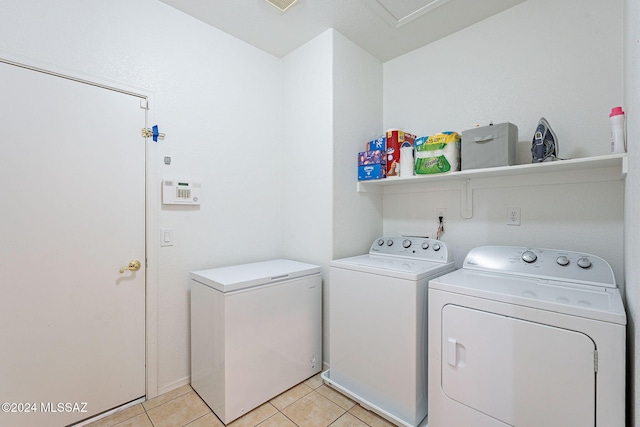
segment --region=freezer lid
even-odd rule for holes
[[[238,265],[210,269],[191,272],[191,279],[222,292],[229,292],[267,284],[280,282],[293,279],[319,274],[321,271],[321,267],[316,265],[285,259],[274,260]]]

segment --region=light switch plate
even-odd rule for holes
[[[162,247],[169,246],[173,246],[173,230],[169,228],[161,228],[160,231],[160,246]]]

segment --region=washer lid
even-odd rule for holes
[[[321,267],[319,266],[285,259],[277,259],[268,261],[203,270],[191,272],[191,278],[195,281],[213,288],[222,292],[228,292],[308,276],[320,273]]]
[[[424,261],[386,255],[361,255],[353,257],[335,260],[330,263],[332,267],[342,268],[382,275],[409,280],[419,280],[426,277],[453,271],[455,267],[453,262],[444,262]]]
[[[431,280],[429,284],[429,289],[436,289],[491,300],[592,319],[624,325],[626,321],[626,316],[619,289],[605,286],[586,285],[563,281],[534,278],[528,278],[507,274],[493,273],[464,269],[460,269]]]

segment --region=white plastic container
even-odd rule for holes
[[[615,154],[624,153],[626,152],[625,132],[625,114],[621,107],[613,107],[610,115],[611,129],[611,153]]]

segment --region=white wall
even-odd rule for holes
[[[384,121],[386,127],[403,127],[414,134],[427,135],[447,130],[462,131],[476,126],[509,121],[517,125],[521,141],[530,143],[539,118],[545,116],[560,139],[560,157],[585,157],[609,153],[609,109],[623,102],[622,61],[622,0],[601,1],[597,0],[528,0],[486,20],[384,64]],[[523,158],[521,162],[530,162],[530,158]]]
[[[329,264],[332,259],[366,252],[370,243],[381,231],[381,198],[377,196],[359,196],[356,192],[356,178],[357,152],[363,150],[366,143],[380,132],[382,120],[382,64],[377,60],[331,28],[283,58],[283,150],[282,206],[283,256],[317,264],[323,266],[323,362],[329,363]]]
[[[640,258],[640,224],[638,220],[640,216],[640,170],[638,166],[640,161],[640,123],[637,119],[640,114],[640,3],[635,0],[625,0],[624,22],[625,32],[624,54],[625,60],[625,108],[627,116],[627,142],[629,162],[629,169],[626,181],[625,202],[625,223],[624,244],[626,279],[626,301],[628,318],[628,382],[627,387],[629,395],[628,404],[629,413],[628,426],[640,426],[640,393],[638,389],[640,382],[640,266],[638,262]]]
[[[552,0],[529,0],[464,30],[384,64],[384,128],[399,127],[421,136],[448,130],[462,131],[476,126],[510,121],[519,127],[519,163],[531,163],[529,148],[539,117],[546,116],[558,137],[561,157],[585,157],[609,154],[609,115],[611,107],[623,104],[622,57],[622,1],[576,0],[559,2]],[[623,254],[623,219],[624,181],[591,182],[589,175],[584,183],[529,185],[538,177],[534,176],[516,182],[521,187],[513,187],[514,179],[496,179],[473,179],[472,185],[479,187],[474,193],[472,219],[463,219],[460,215],[461,191],[443,186],[425,186],[422,193],[384,195],[384,234],[427,230],[433,236],[436,229],[436,208],[447,208],[448,216],[443,240],[453,245],[458,267],[469,249],[484,244],[524,245],[587,251],[603,257],[613,265],[618,283],[624,283]],[[522,225],[518,227],[506,225],[507,207],[521,207]]]
[[[189,375],[189,271],[281,256],[282,236],[280,225],[280,187],[281,87],[281,65],[280,60],[154,0],[63,0],[52,2],[46,0],[0,1],[0,57],[3,51],[68,68],[74,71],[150,90],[153,94],[149,125],[158,124],[166,139],[152,146],[150,162],[156,174],[148,185],[149,191],[158,193],[163,177],[201,180],[203,186],[202,205],[198,208],[150,206],[150,214],[159,226],[174,228],[174,247],[156,248],[157,260],[150,260],[149,269],[155,269],[158,305],[158,385],[161,392],[186,382]],[[172,156],[171,167],[163,164],[163,156]],[[78,248],[61,247],[72,252]]]
[[[332,215],[332,199],[331,186],[333,166],[333,104],[332,79],[333,53],[333,30],[328,30],[282,59],[283,109],[281,162],[282,166],[282,205],[283,255],[287,257],[326,266],[331,255]]]
[[[382,200],[379,194],[357,194],[357,153],[365,150],[366,142],[383,136],[382,121],[383,104],[382,99],[382,63],[336,31],[334,41],[333,94],[334,92],[333,160],[334,166],[332,191],[334,200],[333,211],[334,228],[333,233],[333,259],[337,259],[366,253],[374,239],[382,235]]]

